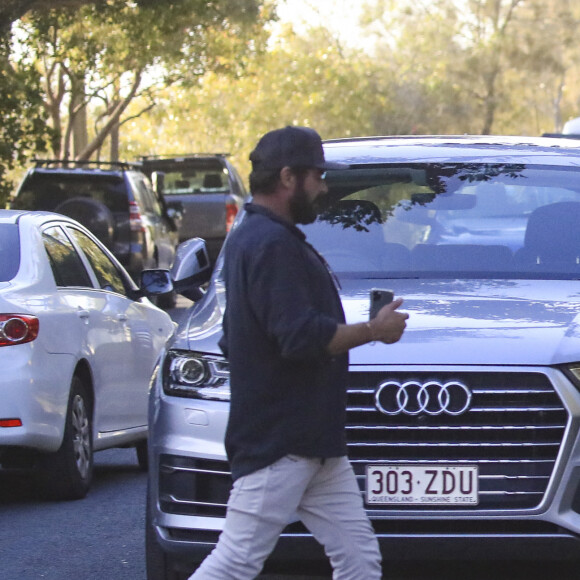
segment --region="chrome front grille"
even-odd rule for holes
[[[562,442],[567,420],[567,413],[547,377],[543,373],[495,372],[466,373],[405,373],[351,372],[348,395],[347,430],[349,453],[362,491],[365,484],[365,469],[367,464],[393,462],[404,464],[477,464],[479,469],[479,504],[472,506],[461,505],[429,506],[372,506],[372,511],[407,510],[480,510],[531,509],[539,504],[544,494]],[[229,465],[225,462],[162,454],[159,467],[160,508],[166,513],[224,517],[231,483]],[[374,403],[377,386],[388,380],[403,383],[413,381],[422,384],[432,381],[442,384],[456,380],[467,386],[472,395],[468,410],[459,415],[418,413],[414,415],[387,415],[379,411]]]
[[[479,468],[480,503],[474,507],[457,506],[457,509],[528,509],[538,505],[544,494],[561,444],[567,420],[567,413],[547,377],[541,373],[498,372],[480,373],[406,373],[351,372],[348,395],[347,428],[349,454],[363,490],[365,466],[370,463],[433,464],[477,464]],[[410,383],[422,385],[432,382],[442,385],[452,382],[464,384],[472,394],[469,408],[461,414],[419,412],[418,408],[409,408],[412,414],[400,413],[386,414],[378,410],[375,399],[378,386],[387,381],[401,384]],[[386,511],[402,507],[378,507]],[[417,509],[416,505],[405,509]]]
[[[187,515],[194,515],[214,517],[225,517],[226,506],[232,482],[228,462],[201,459],[163,454],[160,458],[159,471],[159,501],[161,510],[167,513]]]

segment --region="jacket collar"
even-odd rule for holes
[[[245,211],[250,214],[260,214],[284,226],[292,233],[305,242],[306,238],[304,232],[294,225],[280,217],[269,209],[263,206],[249,202],[244,205]]]

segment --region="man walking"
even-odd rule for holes
[[[399,312],[401,298],[382,308],[372,321],[347,325],[334,279],[322,257],[310,246],[296,224],[310,223],[316,219],[316,199],[328,192],[323,173],[334,166],[325,161],[321,139],[314,130],[303,127],[286,127],[265,134],[249,157],[252,163],[250,186],[254,201],[246,206],[247,215],[229,237],[225,251],[224,275],[227,300],[221,346],[230,364],[231,408],[225,443],[234,481],[229,500],[225,524],[216,547],[191,578],[198,580],[248,580],[257,577],[284,527],[298,517],[324,547],[334,571],[333,578],[343,580],[380,580],[381,559],[377,541],[363,506],[362,497],[346,454],[346,390],[349,349],[375,340],[393,344],[401,338],[409,315]]]

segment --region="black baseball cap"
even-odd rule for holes
[[[294,126],[287,127],[270,131],[262,137],[249,157],[254,170],[271,169],[280,169],[284,167],[311,167],[323,170],[344,168],[349,166],[325,161],[321,138],[315,130],[306,127]]]

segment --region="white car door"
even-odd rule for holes
[[[98,281],[98,288],[95,292],[102,318],[100,329],[107,335],[89,337],[93,346],[99,378],[99,391],[95,412],[95,423],[102,433],[147,426],[147,414],[148,386],[158,347],[153,339],[151,325],[141,311],[140,304],[134,302],[128,295],[127,279],[106,253],[90,238],[77,228],[67,227],[87,259]],[[158,335],[165,335],[166,325],[161,333],[159,327],[153,331]]]
[[[95,405],[94,422],[97,432],[112,431],[126,428],[128,424],[125,417],[131,404],[125,386],[131,370],[126,362],[130,360],[130,335],[127,331],[124,311],[111,303],[109,292],[97,288],[97,277],[63,231],[62,227],[53,226],[43,231],[43,238],[58,288],[58,300],[54,307],[58,314],[53,320],[63,320],[63,315],[67,315],[66,333],[57,328],[53,330],[50,348],[53,352],[65,352],[74,354],[76,358],[88,360],[95,390]],[[72,228],[67,228],[68,232],[75,234],[73,239],[84,237],[89,242],[95,244],[84,233]],[[80,324],[74,323],[77,318]]]

